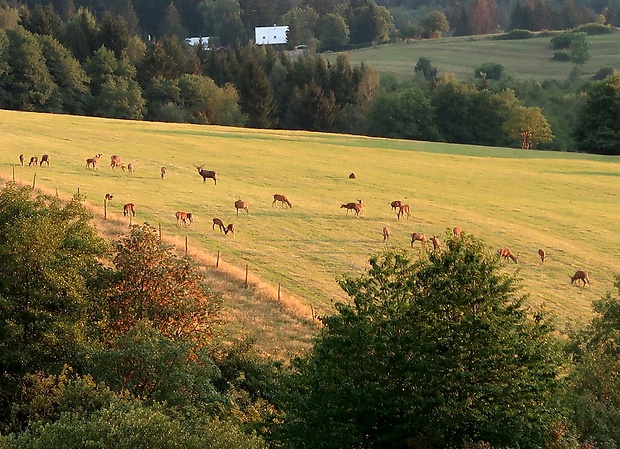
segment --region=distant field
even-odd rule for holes
[[[83,117],[0,111],[0,131],[4,139],[0,153],[0,176],[9,180],[14,170],[17,179],[31,185],[36,173],[36,185],[61,194],[80,192],[102,217],[104,193],[115,194],[108,211],[110,218],[122,219],[122,204],[135,202],[138,222],[148,222],[168,236],[188,237],[189,247],[213,255],[220,251],[222,260],[249,271],[274,287],[281,283],[284,295],[293,296],[302,304],[324,314],[332,309],[333,301],[347,300],[335,281],[342,273],[362,274],[370,254],[383,250],[381,230],[386,224],[393,229],[391,244],[419,254],[420,248],[410,249],[410,234],[415,231],[438,235],[456,225],[486,241],[490,252],[504,246],[519,254],[519,265],[505,264],[506,271],[518,270],[531,303],[556,312],[561,323],[589,316],[591,303],[613,289],[614,275],[620,273],[620,158],[370,138],[345,135],[109,120]],[[52,162],[49,168],[16,166],[20,152],[28,157],[48,153]],[[399,198],[412,205],[413,218],[397,220],[388,203]],[[570,284],[569,275],[579,268],[589,271],[593,287],[584,289]],[[109,169],[110,154],[117,154],[135,166],[135,175]],[[346,216],[340,204],[362,199],[365,205],[363,219]],[[212,230],[212,217],[236,224],[238,234],[234,238]],[[178,210],[192,211],[197,219],[191,228],[176,228],[174,214]],[[218,172],[217,186],[209,179],[205,185],[192,164],[201,164]],[[272,207],[272,194],[287,194],[294,208]],[[85,159],[103,152],[102,163],[98,171],[85,169]],[[233,204],[237,196],[249,202],[250,215],[242,211],[237,218]],[[548,252],[548,260],[543,266],[537,258],[538,247]],[[168,179],[160,180],[160,166],[168,167]],[[350,172],[354,172],[358,179],[347,179]]]
[[[558,62],[551,59],[556,50],[552,48],[550,43],[551,37],[540,37],[523,40],[492,40],[487,36],[467,36],[425,40],[410,41],[396,44],[388,44],[356,50],[348,52],[351,62],[355,64],[366,63],[382,73],[392,73],[401,80],[408,80],[413,77],[414,67],[420,57],[428,57],[441,75],[450,72],[454,73],[457,79],[463,81],[473,79],[475,69],[486,62],[499,63],[518,80],[531,79],[541,81],[546,79],[565,80],[569,77],[573,66],[570,62]],[[583,68],[582,77],[589,77],[605,66],[620,70],[620,32],[612,34],[587,37],[591,47],[592,58]],[[337,53],[325,54],[333,63],[336,59]]]

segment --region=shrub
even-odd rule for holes
[[[486,74],[486,79],[491,80],[491,79],[496,80],[500,80],[502,75],[504,71],[504,66],[500,64],[494,63],[484,63],[484,64],[475,69],[475,77],[478,78],[482,77],[482,73]]]
[[[566,32],[568,33],[564,33],[554,36],[551,40],[551,44],[554,49],[568,49],[570,46],[574,36],[574,33],[570,33]]]
[[[519,29],[515,29],[507,33],[495,36],[491,39],[498,40],[512,40],[529,39],[536,36],[536,34],[530,31],[526,30]]]
[[[575,32],[584,32],[590,35],[610,34],[615,32],[615,28],[611,27],[607,25],[596,23],[590,23],[584,24],[576,28]]]
[[[592,80],[599,81],[604,79],[614,74],[615,70],[613,68],[609,67],[605,67],[598,70],[591,78]]]
[[[558,51],[560,52],[555,52],[552,58],[555,61],[560,61],[562,62],[571,61],[571,55],[564,51]]]

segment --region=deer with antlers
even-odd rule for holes
[[[510,249],[506,248],[501,248],[499,249],[498,249],[497,253],[502,260],[506,261],[510,258],[514,263],[518,263],[518,254],[516,255],[513,254]]]
[[[203,185],[206,181],[206,179],[213,179],[215,184],[216,185],[217,185],[217,181],[216,176],[217,175],[216,171],[208,170],[206,170],[203,168],[205,164],[204,164],[200,166],[194,164],[195,168],[197,169],[200,176],[202,176],[203,180]]]
[[[573,284],[576,280],[578,285],[579,284],[578,280],[583,282],[583,286],[585,287],[586,283],[591,286],[588,275],[587,271],[577,270],[573,276],[569,275],[571,279],[571,284]]]
[[[272,208],[277,202],[281,202],[282,206],[288,205],[288,207],[292,208],[291,204],[285,195],[278,194],[274,194],[273,197]]]
[[[92,169],[96,170],[99,164],[100,159],[102,155],[100,152],[99,154],[98,154],[92,158],[86,159],[86,167],[87,169],[92,167]]]

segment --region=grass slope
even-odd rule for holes
[[[332,309],[332,301],[347,300],[334,280],[343,273],[358,274],[366,268],[369,255],[383,249],[381,230],[386,224],[393,230],[390,244],[420,254],[421,248],[409,249],[411,232],[439,234],[456,225],[486,241],[491,252],[504,246],[519,254],[519,265],[505,264],[506,271],[518,270],[531,303],[555,312],[562,323],[589,317],[591,301],[613,290],[614,275],[620,272],[620,159],[611,157],[466,146],[302,132],[241,129],[222,127],[123,121],[83,117],[0,111],[0,130],[4,139],[0,160],[0,176],[9,180],[14,169],[16,179],[31,184],[36,172],[36,186],[70,195],[79,189],[101,218],[105,193],[115,194],[108,208],[109,217],[129,223],[122,215],[123,203],[136,203],[136,222],[148,222],[182,244],[186,235],[192,251],[214,255],[221,250],[222,260],[239,268],[240,277],[247,263],[251,274],[274,286],[281,282],[284,296],[324,314]],[[50,153],[51,167],[17,167],[20,152],[28,157]],[[413,218],[397,220],[388,203],[399,198],[412,205]],[[135,166],[134,176],[108,168],[111,154],[117,154]],[[364,218],[347,217],[340,203],[364,199]],[[212,217],[235,223],[237,234],[234,238],[212,230]],[[568,276],[578,269],[590,272],[592,288],[571,286]],[[193,211],[196,220],[191,228],[177,228],[174,215],[177,210]],[[204,183],[192,164],[218,170],[218,184]],[[272,207],[272,194],[287,194],[294,208]],[[103,152],[102,163],[98,171],[85,169],[85,159]],[[235,214],[234,203],[236,195],[249,202],[250,214]],[[548,262],[541,264],[537,256],[538,247],[547,250]],[[168,166],[168,179],[160,179],[160,166]],[[355,172],[358,179],[348,179],[349,172]]]
[[[365,48],[348,52],[351,64],[367,63],[381,73],[393,73],[399,80],[412,80],[415,66],[420,57],[428,57],[441,74],[454,73],[457,79],[463,81],[473,79],[475,69],[485,63],[491,62],[502,64],[507,72],[519,80],[531,79],[541,81],[548,79],[563,81],[569,78],[573,65],[569,62],[559,62],[551,59],[556,51],[551,46],[551,37],[540,37],[524,40],[492,40],[487,36],[467,36],[425,40],[410,41]],[[582,77],[589,77],[605,66],[620,70],[620,33],[588,36],[591,47],[592,58],[582,67]],[[335,62],[337,54],[326,54],[330,62]]]

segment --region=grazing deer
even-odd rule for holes
[[[399,220],[401,216],[407,215],[407,219],[409,219],[411,216],[410,210],[410,206],[406,204],[401,204],[398,209],[397,216],[397,217]]]
[[[390,204],[393,211],[396,212],[399,207],[403,204],[402,201],[398,200],[394,201],[393,200]]]
[[[293,207],[285,195],[275,194],[273,196],[274,199],[272,203],[272,208],[276,203],[277,202],[281,202],[283,207],[285,204],[287,205],[291,208]]]
[[[20,154],[19,157],[21,167],[22,166],[24,166],[25,157],[24,154]]]
[[[508,248],[501,248],[499,249],[498,249],[497,253],[502,260],[507,261],[509,257],[514,263],[518,263],[518,255],[514,255]]]
[[[228,224],[224,232],[226,236],[230,231],[233,235],[234,238],[235,234],[235,227],[233,223],[229,223],[231,224]]]
[[[177,211],[175,215],[175,216],[177,220],[177,227],[181,225],[182,224],[187,226],[191,225],[193,221],[193,217],[191,213],[189,213],[182,211]]]
[[[112,155],[111,157],[111,161],[110,166],[112,168],[113,172],[115,168],[119,167],[124,171],[125,171],[125,167],[123,163],[122,162],[120,157],[116,155]]]
[[[134,217],[135,217],[135,208],[133,203],[127,203],[129,204],[125,204],[123,208],[123,215],[125,216],[130,215]]]
[[[415,241],[420,241],[424,247],[425,245],[425,244],[428,240],[424,233],[420,233],[416,232],[411,234],[411,238],[412,236],[411,243],[411,247],[413,248]]]
[[[108,201],[112,200],[113,198],[113,194],[107,193],[105,196],[105,200]]]
[[[134,172],[133,164],[131,163],[130,162],[127,166],[127,170],[129,174],[133,174]]]
[[[453,235],[456,236],[460,236],[462,232],[461,228],[457,226],[453,228]]]
[[[39,165],[42,166],[43,166],[44,162],[49,168],[49,155],[47,154],[43,154],[45,155],[42,155]]]
[[[167,174],[167,170],[166,167],[162,166],[160,171],[161,175],[162,180],[163,179],[165,178]]]
[[[100,154],[98,154],[92,158],[86,159],[86,167],[87,169],[91,167],[91,165],[93,169],[97,169],[102,154],[98,153]]]
[[[356,217],[359,217],[359,215],[363,208],[363,205],[362,200],[358,200],[358,202],[356,203],[352,202],[344,204],[341,205],[340,208],[346,208],[347,212],[347,216],[350,209],[351,210],[355,212]]]
[[[245,210],[249,215],[249,208],[248,203],[239,199],[240,200],[235,201],[235,203],[234,204],[237,211],[237,217],[240,209]]]
[[[356,179],[356,175],[354,173],[350,173],[348,177],[350,179]]]
[[[38,164],[38,157],[34,156],[30,158],[29,166],[33,166],[31,165],[37,166]]]
[[[216,175],[216,171],[206,170],[203,169],[204,165],[198,166],[194,164],[195,167],[198,171],[199,175],[201,175],[203,179],[203,184],[205,183],[207,178],[215,180],[214,181],[215,185],[217,185]]]
[[[539,258],[540,256],[541,262],[543,262],[544,263],[546,258],[546,254],[544,250],[543,249],[539,249],[538,252]]]
[[[584,288],[586,284],[586,283],[591,286],[588,275],[587,271],[577,270],[573,276],[570,276],[571,280],[571,284],[572,284],[576,281],[582,280]],[[579,284],[579,282],[576,283]]]
[[[432,241],[433,246],[433,250],[436,251],[440,249],[441,245],[441,241],[435,236],[434,236],[430,238],[431,243]]]
[[[386,242],[388,241],[391,234],[391,232],[390,228],[386,226],[387,227],[383,227],[382,232],[383,237],[383,241]]]
[[[226,226],[225,228],[223,221],[218,218],[213,218],[213,222],[212,229],[213,231],[215,228],[215,226],[219,226],[220,230],[225,233],[226,233]]]

